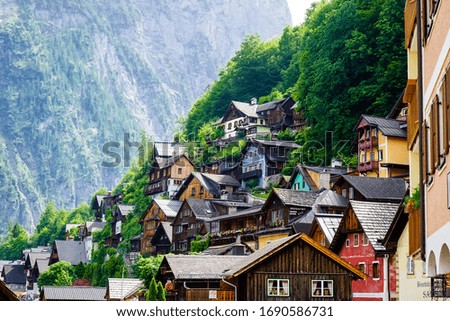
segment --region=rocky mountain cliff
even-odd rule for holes
[[[112,188],[126,169],[124,141],[138,142],[142,131],[158,140],[171,139],[178,118],[186,113],[192,104],[216,78],[219,71],[238,48],[246,35],[257,33],[265,40],[278,35],[291,20],[286,0],[173,0],[169,1],[151,0],[0,0],[0,232],[4,232],[10,222],[18,222],[32,231],[46,202],[53,201],[59,207],[71,208],[86,200],[100,187]],[[113,165],[111,156],[104,153],[106,149],[120,154],[120,161]]]

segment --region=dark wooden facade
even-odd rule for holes
[[[361,279],[367,277],[351,265],[329,251],[302,233],[288,238],[288,242],[280,240],[273,243],[280,243],[264,255],[257,256],[257,251],[249,257],[256,256],[255,260],[234,273],[234,284],[238,284],[237,296],[238,300],[249,301],[336,301],[352,299],[352,280]],[[283,280],[286,286],[284,295],[275,295],[269,292],[272,280]],[[322,291],[319,296],[318,284],[322,285]]]

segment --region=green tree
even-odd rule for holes
[[[29,238],[28,234],[23,227],[18,224],[13,224],[15,225],[10,225],[5,241],[0,245],[0,258],[4,260],[16,260],[21,258],[23,250],[29,247]]]
[[[64,261],[60,261],[51,265],[47,270],[40,274],[38,281],[38,286],[41,287],[45,285],[58,286],[69,286],[75,281],[76,277],[75,268],[68,262]]]
[[[161,282],[159,280],[157,283],[155,278],[152,278],[145,296],[147,302],[148,301],[165,301],[165,290]]]
[[[135,276],[140,279],[144,282],[145,287],[149,288],[151,280],[155,278],[160,266],[164,256],[158,255],[156,256],[144,257],[140,256],[132,268]]]

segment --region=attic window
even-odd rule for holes
[[[373,262],[372,265],[372,278],[375,279],[379,279],[380,277],[380,273],[379,262]]]

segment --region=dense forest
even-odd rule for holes
[[[303,145],[314,142],[313,155],[309,155],[305,162],[316,163],[328,162],[331,156],[350,156],[350,144],[353,139],[353,126],[362,113],[384,116],[390,111],[402,92],[406,75],[406,53],[404,49],[403,30],[403,0],[333,0],[314,3],[307,13],[306,21],[301,25],[294,27],[286,27],[281,37],[264,43],[258,36],[248,36],[240,49],[220,73],[217,81],[213,83],[200,99],[196,101],[184,123],[184,130],[179,136],[187,141],[198,140],[203,127],[222,116],[231,100],[249,102],[252,97],[257,97],[260,103],[288,96],[299,102],[298,108],[303,110],[309,128],[301,134],[291,138]],[[338,144],[339,148],[332,148]]]

